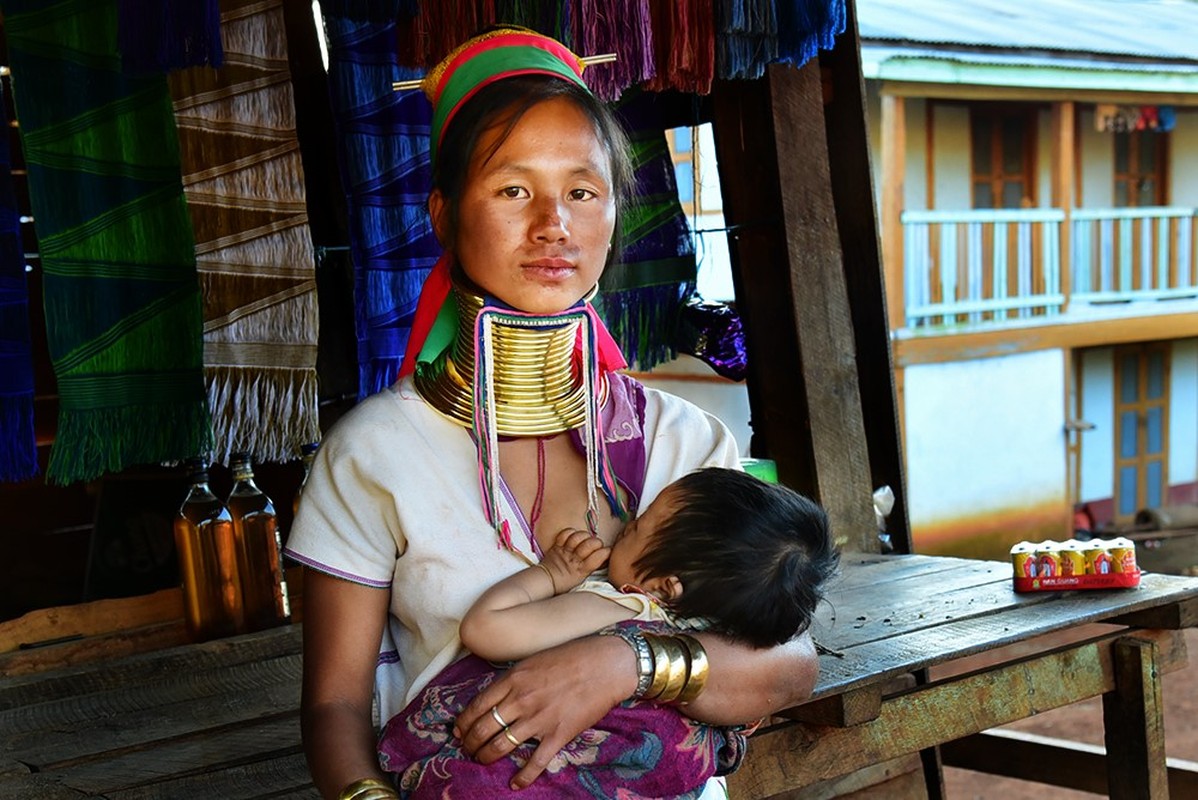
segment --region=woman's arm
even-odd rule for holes
[[[595,632],[607,626],[632,617],[634,613],[615,602],[588,592],[569,592],[606,561],[609,551],[597,538],[584,531],[565,529],[558,534],[554,543],[539,564],[516,573],[491,587],[474,604],[460,623],[460,635],[463,645],[476,655],[492,661],[512,661]]]
[[[349,783],[368,777],[387,780],[378,763],[375,732],[371,718],[375,672],[382,633],[387,618],[389,595],[388,590],[363,586],[310,569],[304,574],[303,677],[301,720],[305,752],[314,783],[324,798],[336,798]]]
[[[632,695],[637,682],[636,658],[627,644],[616,637],[587,637],[524,659],[475,698],[458,718],[454,733],[462,739],[465,749],[483,763],[492,763],[514,749],[489,711],[497,705],[518,742],[537,737],[541,743],[513,780],[513,789],[530,785],[566,743],[597,722],[618,703]],[[710,634],[700,634],[711,664],[707,686],[702,695],[682,710],[697,720],[713,724],[739,724],[766,716],[806,700],[814,686],[819,667],[811,637],[806,634],[783,646],[763,651],[735,644]]]

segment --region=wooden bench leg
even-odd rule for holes
[[[1112,646],[1116,689],[1103,695],[1103,705],[1109,796],[1115,800],[1168,800],[1168,789],[1162,711],[1161,683],[1158,668],[1158,649],[1155,643],[1130,636],[1116,640]]]

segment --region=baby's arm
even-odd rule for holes
[[[596,594],[570,591],[607,560],[609,549],[584,530],[564,529],[538,565],[527,568],[501,581],[485,592],[461,621],[460,634],[463,644],[476,655],[492,661],[516,660],[591,633],[635,615],[633,611]]]

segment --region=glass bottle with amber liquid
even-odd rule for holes
[[[236,453],[231,456],[230,466],[235,484],[226,503],[232,515],[237,551],[239,572],[241,576],[246,631],[256,631],[288,623],[290,619],[290,605],[281,556],[282,549],[276,514],[271,499],[255,485],[251,456],[247,453]]]
[[[228,509],[209,489],[208,465],[204,459],[194,458],[186,462],[190,489],[173,523],[184,604],[185,619],[189,634],[195,642],[232,635],[242,630],[244,618],[233,521]]]

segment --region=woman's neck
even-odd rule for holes
[[[416,369],[416,389],[433,408],[462,426],[472,427],[475,401],[475,376],[480,360],[484,362],[484,375],[489,372],[494,395],[486,397],[487,386],[480,387],[479,398],[493,409],[495,428],[500,436],[546,436],[581,427],[586,419],[586,389],[575,354],[582,318],[577,311],[545,316],[528,315],[518,312],[488,311],[481,325],[478,320],[484,307],[483,297],[455,286],[450,297],[457,307],[459,323],[454,341],[437,359]],[[607,395],[607,378],[600,370],[599,397],[601,406]]]

